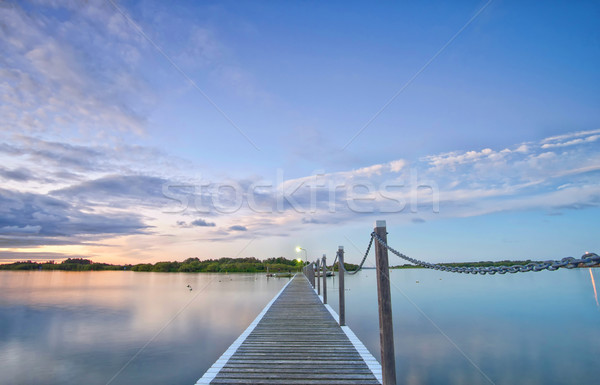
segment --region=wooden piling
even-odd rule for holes
[[[381,361],[382,371],[383,385],[396,385],[395,362],[391,298],[389,275],[388,250],[376,240],[374,240],[375,244],[376,261],[379,314],[380,336]],[[376,221],[374,232],[387,244],[387,239],[386,222],[381,220]]]
[[[326,256],[324,253],[322,258],[323,272],[323,303],[326,304],[327,304],[327,283],[326,279],[327,275]]]
[[[345,269],[344,264],[344,247],[339,245],[338,252],[338,272],[339,284],[338,282],[339,288],[339,326],[345,326],[345,297],[344,274]]]
[[[321,276],[320,271],[321,267],[320,260],[317,259],[316,263],[317,273],[317,294],[320,295],[321,293],[321,280],[320,282]]]

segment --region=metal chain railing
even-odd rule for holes
[[[381,363],[382,383],[395,383],[395,358],[393,344],[393,330],[389,268],[387,254],[387,250],[399,257],[413,264],[426,268],[448,272],[487,275],[547,270],[553,271],[563,268],[571,269],[579,267],[587,267],[600,266],[600,256],[594,253],[587,253],[578,259],[568,257],[561,260],[552,260],[540,262],[534,262],[523,265],[501,266],[490,266],[484,267],[474,266],[456,267],[430,263],[411,258],[399,252],[387,244],[387,234],[385,221],[377,221],[364,256],[356,270],[347,271],[343,263],[344,251],[341,245],[338,250],[333,263],[332,270],[335,270],[336,261],[340,260],[340,278],[338,286],[339,290],[339,322],[341,326],[345,325],[344,272],[348,274],[355,274],[362,269],[375,240],[379,243],[375,248],[377,270],[376,279],[377,279],[381,353]],[[419,307],[415,305],[418,309],[473,365],[479,369],[469,358]],[[327,304],[327,281],[324,274],[323,279],[323,303]],[[491,382],[487,376],[479,370]]]
[[[369,243],[363,258],[360,263],[357,269],[353,270],[354,271],[349,271],[345,269],[345,266],[343,266],[345,273],[350,274],[348,275],[353,275],[357,273],[361,270],[367,258],[373,243],[373,236],[371,236],[370,239]],[[336,254],[336,259],[337,257],[337,252]]]
[[[407,256],[399,252],[390,246],[385,242],[373,231],[371,241],[375,238],[380,244],[399,257],[419,266],[432,269],[449,272],[486,275],[487,274],[500,274],[535,271],[536,272],[544,270],[554,271],[563,268],[572,269],[580,266],[589,267],[600,265],[600,256],[594,253],[586,253],[579,260],[572,257],[563,258],[561,261],[555,260],[531,263],[524,265],[501,266],[479,267],[453,267],[430,263],[418,260]]]

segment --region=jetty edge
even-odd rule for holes
[[[382,384],[381,366],[348,326],[339,327],[337,314],[317,293],[303,274],[296,274],[265,307],[258,316],[196,383],[197,385],[212,384],[319,384],[326,385],[369,384]]]

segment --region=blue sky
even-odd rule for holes
[[[352,263],[360,260],[375,219],[387,219],[390,242],[406,254],[429,261],[463,261],[487,259],[561,258],[600,250],[595,224],[600,210],[600,31],[597,25],[600,9],[597,3],[480,1],[412,3],[382,2],[179,2],[175,4],[155,1],[9,1],[0,6],[0,139],[0,260],[86,256],[98,261],[130,262],[230,256],[295,257],[294,247],[301,244],[313,256],[332,253],[343,244]]]

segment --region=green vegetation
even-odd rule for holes
[[[182,262],[173,261],[171,262],[158,262],[154,265],[150,264],[141,264],[132,266],[132,271],[165,272],[248,272],[252,273],[261,272],[266,272],[268,267],[270,272],[277,272],[298,271],[300,266],[295,260],[289,260],[282,257],[278,258],[271,258],[263,261],[253,258],[226,258],[203,260],[196,258],[189,258]]]
[[[348,263],[344,262],[344,267],[346,271],[353,271],[357,269],[359,265]],[[338,266],[339,266],[337,262],[333,267],[333,271],[337,271],[339,270]],[[328,266],[328,270],[331,270],[330,266],[329,268]]]
[[[129,265],[114,265],[103,263],[96,263],[88,259],[78,258],[70,258],[60,263],[56,263],[52,261],[39,263],[29,260],[6,264],[0,264],[0,270],[56,270],[75,271],[120,270],[129,270],[147,272],[246,272],[253,273],[269,271],[273,273],[291,271],[295,272],[301,270],[301,264],[295,260],[289,260],[283,257],[266,259],[262,261],[256,258],[226,258],[203,260],[196,258],[188,258],[182,262],[176,261]]]
[[[421,266],[410,264],[404,264],[402,265],[390,266],[390,269],[400,269],[421,268]]]
[[[90,260],[81,258],[69,258],[60,263],[55,263],[54,261],[42,262],[43,263],[34,262],[30,260],[17,262],[9,264],[0,264],[0,270],[53,270],[76,271],[87,271],[110,270],[118,270],[129,269],[132,265],[114,265],[103,263],[96,263]]]
[[[188,258],[182,262],[172,261],[131,265],[115,265],[103,263],[98,263],[82,258],[70,258],[58,263],[51,261],[45,262],[23,261],[7,264],[0,264],[0,270],[48,270],[81,271],[124,270],[147,272],[236,272],[257,273],[268,272],[275,273],[296,272],[301,270],[301,263],[294,259],[290,260],[283,257],[269,258],[262,261],[253,257],[248,258],[226,258],[202,260],[198,258]],[[453,267],[477,267],[524,265],[534,262],[530,260],[520,261],[503,260],[495,262],[491,261],[444,263],[439,265]],[[404,264],[390,267],[391,269],[420,268],[420,266],[409,264]],[[358,265],[345,262],[346,271],[353,271],[357,269]],[[328,270],[338,271],[338,266],[336,262],[335,266],[329,266]]]

